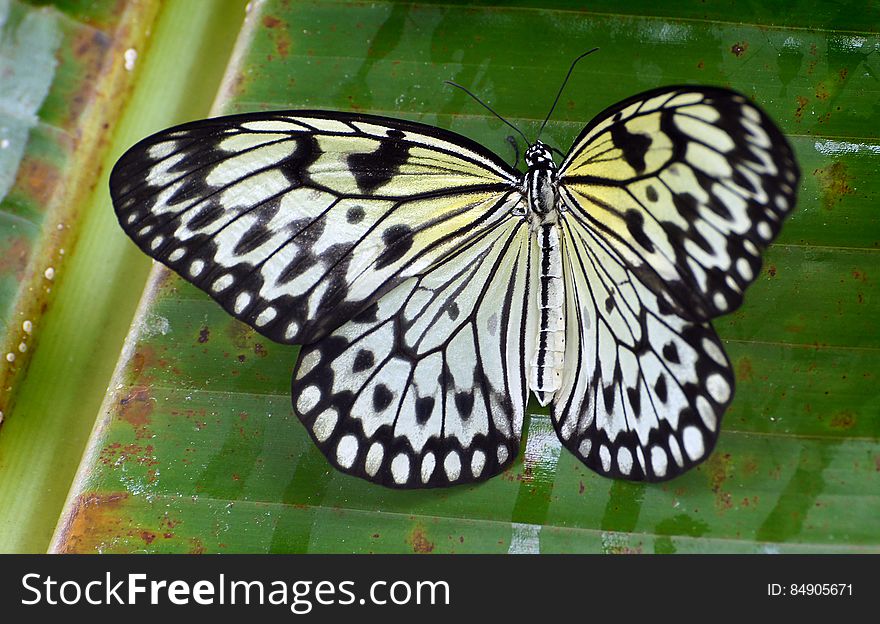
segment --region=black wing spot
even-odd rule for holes
[[[387,248],[378,256],[374,269],[379,270],[395,262],[404,256],[413,246],[413,231],[409,226],[402,224],[398,224],[387,228],[382,235],[382,239]]]
[[[610,384],[603,387],[603,393],[605,405],[608,414],[613,413],[616,393],[615,391],[616,389],[614,384]]]
[[[446,307],[446,311],[452,321],[457,319],[460,313],[458,305],[454,302],[450,302]]]
[[[355,206],[348,209],[346,216],[347,223],[355,224],[359,223],[363,220],[365,215],[365,211],[363,207],[359,206]]]
[[[666,385],[665,376],[661,374],[658,377],[654,386],[654,390],[656,395],[662,403],[666,403],[668,398]]]
[[[416,400],[415,411],[415,416],[418,423],[423,424],[429,420],[434,409],[435,401],[434,397],[421,397]]]
[[[611,127],[611,136],[615,146],[621,149],[623,156],[626,161],[637,173],[642,174],[646,170],[645,156],[653,140],[648,135],[631,133],[626,127],[626,123],[620,123],[615,115],[615,123]]]
[[[389,389],[386,385],[380,383],[375,386],[372,399],[373,407],[376,412],[382,412],[390,405],[394,397],[393,393]]]
[[[664,346],[662,351],[664,358],[668,361],[676,364],[680,363],[679,353],[675,344],[670,342]]]
[[[455,404],[459,413],[463,419],[468,419],[472,414],[474,402],[474,396],[472,392],[460,392],[455,395]]]
[[[627,387],[627,396],[630,404],[634,412],[637,417],[641,415],[640,404],[640,394],[637,388]]]
[[[352,373],[360,373],[373,367],[375,363],[375,358],[372,351],[365,349],[360,349],[355,358],[352,368]]]
[[[353,154],[348,157],[347,163],[361,192],[370,193],[391,180],[398,173],[400,166],[408,160],[409,144],[402,140],[403,132],[393,130],[388,132],[389,139],[380,141],[377,149],[373,152]]]
[[[605,303],[605,308],[607,313],[611,313],[615,307],[615,303],[613,298],[614,297],[610,295],[606,298]]]
[[[648,185],[646,188],[646,196],[649,201],[654,202],[658,202],[659,196],[656,190],[653,185]]]
[[[625,220],[628,229],[634,240],[646,250],[650,253],[654,251],[654,246],[652,241],[646,234],[644,230],[644,216],[641,211],[634,209],[629,209],[625,214]]]

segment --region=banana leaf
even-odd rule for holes
[[[448,78],[468,87],[530,136],[535,136],[572,58],[595,46],[601,51],[579,65],[541,139],[564,150],[592,115],[631,94],[669,83],[713,84],[735,88],[762,105],[790,137],[803,171],[798,207],[767,254],[761,276],[748,292],[742,309],[714,322],[735,367],[738,387],[715,451],[707,462],[678,479],[658,485],[610,481],[589,471],[559,445],[545,411],[531,408],[518,461],[509,471],[483,484],[428,491],[392,491],[340,474],[328,465],[292,412],[289,399],[290,376],[299,349],[271,343],[232,319],[199,291],[160,267],[152,272],[50,547],[60,552],[880,552],[880,412],[877,268],[880,222],[873,207],[878,190],[878,63],[877,10],[859,3],[707,2],[683,7],[677,4],[591,2],[589,12],[574,4],[431,4],[268,1],[251,3],[213,113],[309,107],[361,111],[422,121],[461,132],[513,160],[505,126],[461,92],[442,85]],[[106,196],[104,219],[114,219]]]

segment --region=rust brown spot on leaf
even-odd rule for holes
[[[154,403],[151,396],[148,388],[143,386],[138,386],[131,389],[128,394],[119,401],[119,418],[129,423],[136,429],[141,430],[145,428],[151,421],[150,417],[154,407]]]
[[[209,341],[210,333],[209,327],[205,326],[200,329],[198,339],[197,339],[200,344],[203,344]]]
[[[428,539],[424,528],[421,524],[417,524],[412,531],[406,541],[411,545],[413,552],[423,554],[432,552],[436,545]]]
[[[86,494],[79,497],[72,503],[72,510],[66,519],[60,533],[60,538],[57,551],[61,553],[94,553],[99,545],[122,534],[123,521],[120,515],[120,510],[128,496],[127,492],[104,494]]]
[[[719,510],[725,510],[729,509],[733,506],[731,494],[723,489],[724,484],[730,475],[732,466],[732,459],[730,453],[722,453],[714,452],[705,463],[707,469],[712,491],[715,493],[715,507]]]
[[[14,274],[17,281],[23,280],[29,257],[32,247],[31,243],[26,237],[18,236],[10,239],[7,245],[0,247],[0,275],[9,274]]]
[[[41,159],[25,157],[21,162],[17,174],[15,185],[35,203],[41,206],[47,206],[61,179],[61,174],[57,167]]]
[[[749,44],[746,41],[734,43],[731,47],[731,51],[735,56],[740,57],[747,51]]]
[[[822,192],[822,199],[823,207],[827,210],[833,210],[841,201],[847,195],[854,193],[851,183],[852,179],[849,174],[847,165],[839,161],[826,167],[816,169],[812,172],[817,181]]]
[[[847,430],[853,427],[856,423],[857,419],[855,414],[848,410],[844,410],[835,414],[834,414],[831,420],[830,425],[831,429]]]
[[[750,358],[746,357],[742,357],[737,363],[736,376],[738,380],[747,381],[751,381],[753,378],[753,367]]]
[[[802,120],[804,112],[806,108],[809,104],[809,99],[805,97],[801,96],[796,97],[797,102],[797,106],[795,112],[795,119],[798,123]]]

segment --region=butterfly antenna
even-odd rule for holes
[[[531,144],[522,131],[505,119],[470,91],[466,88],[454,82],[448,80],[444,82],[463,91],[499,119],[518,133],[525,140],[527,145]]]
[[[593,48],[574,59],[552,105],[550,110],[547,115],[539,130],[536,140],[537,141],[556,107],[566,85],[576,65],[580,60],[593,53],[599,50],[599,48]]]

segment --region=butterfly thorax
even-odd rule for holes
[[[529,168],[525,178],[526,192],[532,236],[536,237],[540,255],[537,290],[538,330],[531,365],[529,385],[541,405],[547,405],[560,387],[565,347],[564,289],[560,238],[559,215],[557,208],[557,169],[548,146],[537,140],[526,152],[525,159]]]
[[[557,168],[549,148],[540,141],[536,141],[525,153],[525,160],[528,167],[528,171],[525,178],[527,197],[531,219],[532,229],[544,221],[543,217],[554,213],[556,205]]]

